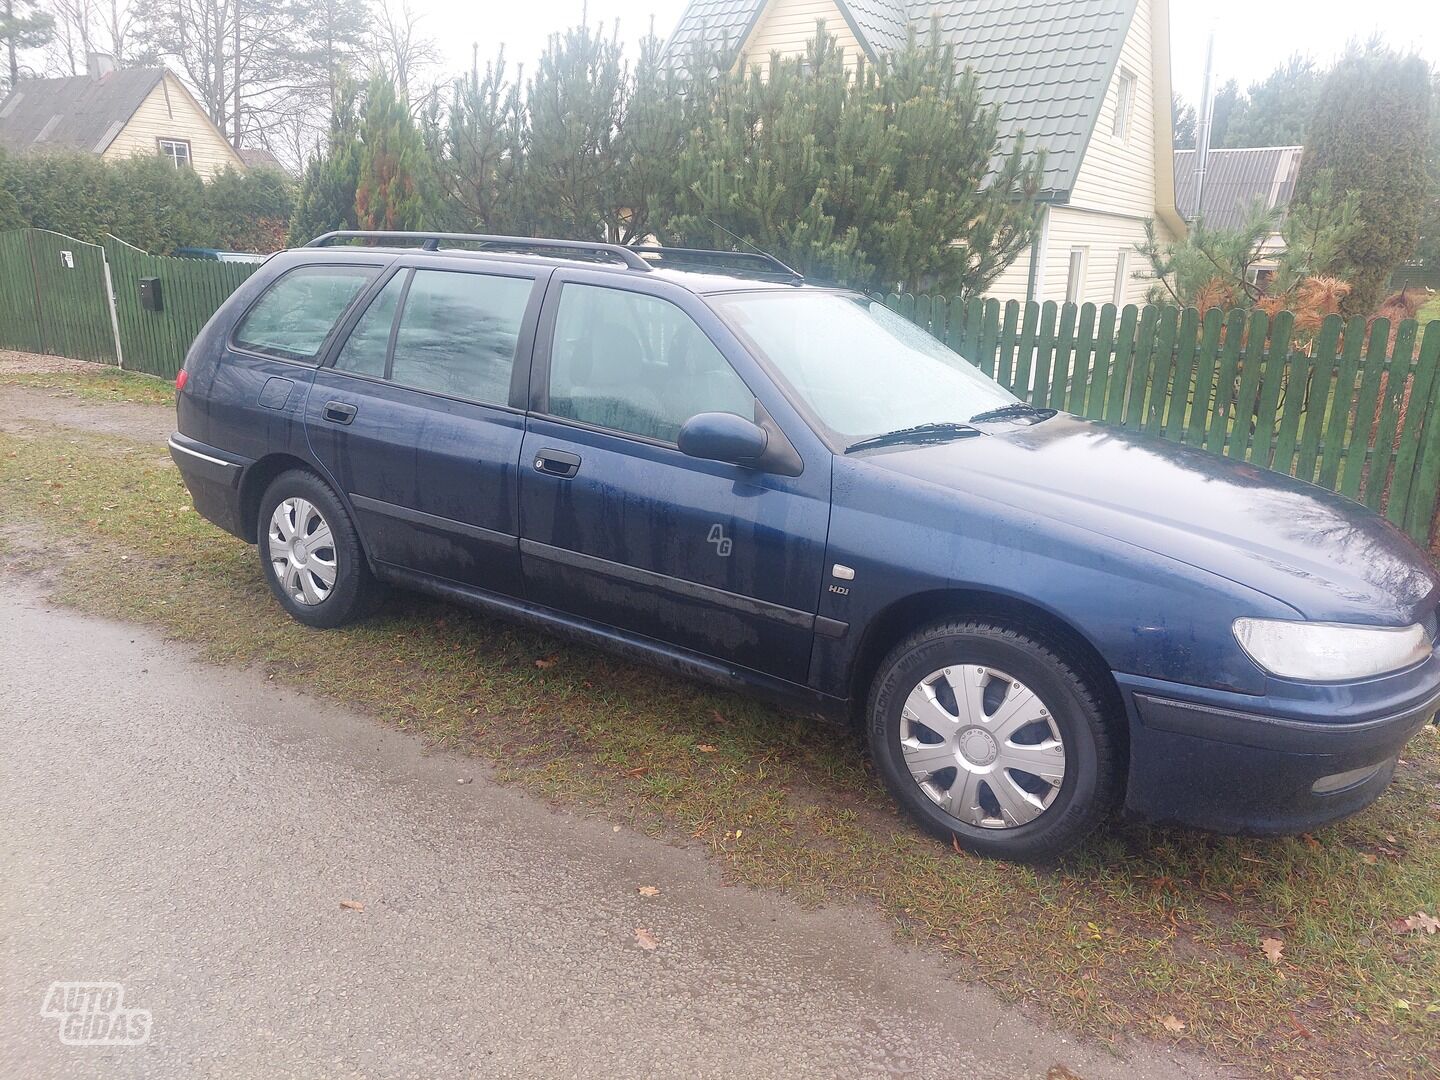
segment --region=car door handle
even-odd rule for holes
[[[536,454],[533,464],[535,469],[543,474],[562,478],[573,478],[578,472],[582,460],[578,455],[553,449],[541,449]]]
[[[323,411],[323,416],[325,420],[335,423],[346,425],[351,423],[358,411],[355,405],[333,400],[326,402]]]

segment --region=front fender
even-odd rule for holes
[[[1084,638],[1112,671],[1250,694],[1263,693],[1266,677],[1241,651],[1230,628],[1238,615],[1295,619],[1295,609],[1271,596],[1205,570],[1036,511],[906,478],[902,482],[841,458],[836,465],[831,525],[818,615],[849,626],[840,638],[817,638],[811,669],[815,688],[846,686],[867,632],[891,607],[919,594],[954,589],[1012,599],[1043,610]],[[841,581],[832,575],[836,563],[854,570],[853,578]]]

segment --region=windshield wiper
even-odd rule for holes
[[[913,441],[942,441],[981,433],[978,429],[967,423],[948,422],[922,424],[877,435],[860,440],[846,447],[845,453],[850,453],[856,450]]]
[[[981,422],[1021,417],[1034,417],[1037,421],[1047,419],[1056,415],[1057,410],[1046,408],[1039,408],[1021,400],[1003,406],[976,414],[970,418],[970,422]]]

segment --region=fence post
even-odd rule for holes
[[[124,357],[121,341],[116,303],[116,299],[108,257],[102,244],[100,249],[104,278],[107,305],[109,313],[117,360],[117,366],[121,371],[125,370]]]
[[[1421,344],[1419,365],[1406,421],[1419,409],[1419,418],[1414,440],[1413,465],[1406,471],[1410,475],[1408,504],[1405,508],[1404,528],[1409,535],[1423,544],[1428,542],[1440,484],[1440,369],[1440,319],[1428,325]]]
[[[26,229],[26,245],[31,271],[31,281],[34,298],[37,336],[40,344],[40,353],[48,355],[49,351],[45,328],[45,322],[41,300],[41,292],[39,282],[39,270],[36,262],[34,248],[34,229]]]

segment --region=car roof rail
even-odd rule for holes
[[[624,245],[598,242],[484,234],[415,231],[340,230],[324,233],[305,244],[307,248],[330,246],[333,242],[356,239],[381,240],[399,240],[407,242],[404,246],[417,246],[426,251],[439,251],[441,241],[456,241],[481,244],[488,247],[506,247],[580,252],[608,255],[626,264],[630,269],[648,271],[653,269],[652,265]]]
[[[766,272],[784,276],[794,284],[804,284],[803,274],[772,255],[762,251],[751,252],[675,247],[655,245],[630,246],[630,251],[667,257],[673,257],[682,262],[687,261],[696,262],[708,260],[720,262],[741,260],[764,264]]]
[[[404,246],[415,246],[426,251],[438,251],[442,241],[472,243],[486,246],[561,252],[566,251],[605,255],[624,263],[630,269],[648,271],[656,268],[656,264],[667,259],[683,262],[747,263],[763,273],[783,276],[794,284],[803,284],[805,279],[801,273],[769,253],[647,245],[630,246],[613,243],[502,235],[420,231],[338,230],[324,233],[305,244],[306,248],[325,247],[337,242],[357,239],[402,241]]]

